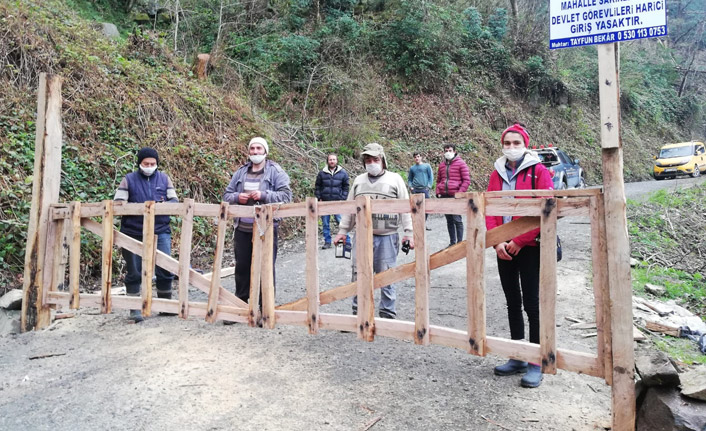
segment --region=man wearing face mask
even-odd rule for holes
[[[158,170],[159,156],[156,150],[146,147],[139,150],[137,154],[138,170],[127,175],[123,178],[114,196],[114,201],[126,201],[130,203],[143,203],[147,201],[164,202],[179,202],[171,179],[164,173]],[[139,296],[140,292],[142,276],[142,258],[123,248],[122,253],[126,263],[127,274],[125,278],[126,291],[128,296]],[[156,215],[154,225],[154,233],[157,237],[157,249],[168,255],[171,253],[171,244],[170,217],[166,215]],[[143,216],[122,216],[120,232],[142,242],[143,230]],[[173,274],[157,265],[155,270],[157,294],[159,298],[171,299]],[[130,317],[137,323],[144,321],[140,310],[131,310]]]
[[[348,200],[354,200],[358,195],[369,196],[373,199],[408,199],[409,195],[404,181],[400,175],[387,170],[387,164],[385,154],[382,146],[376,143],[372,143],[365,146],[362,154],[363,162],[367,172],[356,177],[349,191]],[[410,213],[402,214],[373,214],[372,218],[373,240],[373,269],[375,274],[396,266],[400,245],[398,230],[401,225],[403,229],[402,243],[409,242],[410,249],[415,248],[412,233],[412,222]],[[379,308],[379,316],[383,318],[396,319],[396,294],[394,285],[381,287],[381,292]],[[345,240],[347,235],[355,226],[355,215],[347,214],[342,216],[338,233],[333,242],[338,243]],[[353,297],[353,314],[357,314],[357,297]],[[352,261],[354,282],[357,276],[355,259]],[[353,248],[356,242],[354,237]]]
[[[292,192],[290,188],[290,178],[280,165],[266,158],[269,151],[269,146],[266,140],[260,137],[251,138],[248,146],[249,156],[249,162],[239,168],[234,174],[223,196],[223,200],[231,204],[252,206],[258,204],[285,203],[292,202]],[[252,254],[252,242],[254,218],[235,218],[234,246],[236,265],[235,269],[236,295],[242,300],[248,303],[250,291],[250,281]],[[278,229],[279,219],[275,219],[274,227],[273,266],[277,256],[278,242]]]
[[[467,191],[470,184],[470,180],[469,169],[467,165],[458,155],[453,144],[446,144],[443,146],[444,154],[444,159],[438,168],[437,177],[436,196],[439,198],[453,198],[456,193]],[[464,228],[462,216],[455,214],[445,214],[450,241],[450,246],[462,241]]]

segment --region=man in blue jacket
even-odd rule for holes
[[[315,196],[320,201],[326,201],[347,200],[349,189],[349,176],[345,169],[338,165],[337,155],[331,152],[327,159],[327,166],[318,173],[315,184]],[[332,247],[330,227],[330,214],[321,216],[324,240],[323,249],[327,249]],[[341,215],[334,215],[336,223],[340,225]],[[348,237],[346,242],[351,243]]]
[[[290,179],[288,175],[279,164],[266,159],[269,149],[267,141],[260,137],[255,137],[248,143],[249,161],[235,172],[223,196],[223,200],[231,204],[253,206],[257,204],[288,203],[292,201],[292,192],[290,188]],[[249,301],[252,255],[252,245],[254,218],[235,218],[234,247],[236,264],[235,268],[236,296],[245,302]],[[276,260],[278,245],[278,219],[274,220],[273,265]]]
[[[179,202],[172,181],[165,173],[158,171],[159,157],[157,151],[148,147],[138,150],[137,159],[138,170],[130,173],[123,178],[114,196],[114,201],[126,201],[130,203],[142,203],[147,201],[164,202]],[[126,263],[127,274],[125,278],[125,282],[127,295],[139,297],[142,277],[142,258],[123,248],[122,253]],[[169,215],[159,215],[155,217],[154,233],[157,237],[157,249],[168,255],[171,255],[171,242],[170,219]],[[155,271],[157,292],[158,298],[171,299],[172,293],[172,282],[175,275],[157,265]],[[122,216],[120,232],[142,242],[143,230],[143,216]],[[137,323],[144,321],[140,310],[131,310],[130,317]]]
[[[431,167],[428,163],[423,163],[422,155],[417,151],[414,155],[415,164],[411,166],[408,172],[408,186],[412,194],[423,193],[426,199],[430,199],[429,191],[433,184],[433,173]],[[425,230],[431,230],[431,228],[427,225]],[[428,217],[428,214],[425,215],[425,221]]]

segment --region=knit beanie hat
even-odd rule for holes
[[[149,147],[145,147],[141,149],[140,149],[137,154],[137,162],[138,166],[140,165],[142,161],[146,158],[155,158],[155,159],[158,165],[159,161],[159,157],[157,151],[154,149]]]
[[[267,141],[264,138],[260,137],[255,137],[250,140],[248,147],[248,151],[252,145],[258,143],[256,144],[260,144],[264,147],[266,155],[267,154],[269,154],[269,149]]]
[[[518,123],[516,123],[504,130],[501,136],[501,145],[504,141],[504,138],[506,134],[510,132],[517,133],[521,135],[524,141],[525,147],[528,148],[529,146],[530,137],[528,132],[524,126]]]

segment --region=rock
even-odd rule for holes
[[[120,37],[120,34],[118,30],[116,25],[111,23],[101,23],[101,31],[103,35],[111,39],[116,39]]]
[[[20,334],[21,314],[21,310],[9,310],[0,308],[0,337],[5,336],[12,334]]]
[[[647,389],[643,400],[637,411],[636,426],[637,431],[673,430],[678,431],[702,431],[706,425],[706,403],[690,399],[682,396],[671,388],[658,388],[652,387]]]
[[[691,398],[706,401],[706,367],[703,366],[694,370],[681,374],[682,388],[682,394]]]
[[[664,287],[648,283],[646,283],[644,287],[645,287],[645,291],[656,296],[663,296],[665,292],[665,288]]]
[[[631,257],[630,260],[630,266],[634,268],[640,265],[640,262],[636,259]]]
[[[12,289],[4,294],[0,299],[0,308],[11,310],[20,310],[22,302],[22,289]]]
[[[636,356],[635,365],[645,386],[669,386],[671,387],[679,385],[680,381],[679,374],[672,364],[669,358],[665,353],[655,350],[646,350],[648,351],[636,352]]]

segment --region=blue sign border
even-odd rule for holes
[[[646,38],[668,36],[668,25],[649,27],[636,29],[624,30],[566,38],[554,40],[550,39],[549,44],[549,49],[559,49],[597,44],[618,42]]]

